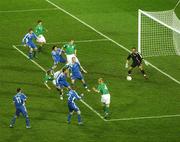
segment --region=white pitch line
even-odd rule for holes
[[[85,102],[83,100],[79,100],[87,107],[97,115],[103,120],[106,121],[100,114],[89,105]]]
[[[81,101],[85,106],[88,107],[91,111],[94,112],[97,116],[99,116],[101,119],[105,121],[104,118],[95,110],[89,105],[85,101],[81,100]],[[17,48],[14,44],[13,47],[15,49],[25,57],[28,59],[30,58],[24,52]],[[47,71],[40,65],[36,62],[34,60],[29,60],[32,61],[32,63],[34,63],[35,65],[45,72]],[[47,86],[46,86],[47,87]],[[48,86],[49,87],[49,86]],[[49,89],[49,88],[48,88]]]
[[[13,48],[17,50],[19,52],[25,57],[28,59],[30,58],[23,52],[14,45],[13,44]],[[30,60],[30,61],[40,68],[42,70],[45,72],[47,71],[43,68],[43,67],[33,60]]]
[[[136,117],[132,118],[134,117],[130,118],[123,118],[115,119],[105,120],[108,121],[124,121],[137,120],[150,119],[156,119],[167,118],[180,117],[180,114],[175,114],[173,115],[165,115],[155,116],[141,117]]]
[[[81,40],[73,41],[76,43],[83,43],[96,42],[109,41],[108,39],[89,39],[85,40]],[[52,42],[46,43],[47,45],[58,44],[62,44],[70,42],[68,41],[61,41],[57,42]],[[21,44],[22,45],[14,45],[17,46],[25,46]]]
[[[126,51],[129,52],[131,51],[124,46],[114,40],[101,32],[96,29],[80,19],[67,11],[54,3],[49,0],[46,0],[47,2],[57,8],[61,11],[65,13],[71,17],[75,19],[87,27],[91,29],[103,37],[107,39],[118,46],[119,47],[120,47]],[[151,67],[155,69],[172,80],[178,84],[180,84],[180,81],[179,81],[170,75],[166,73],[157,67],[153,65],[149,62],[147,61]]]
[[[44,9],[32,9],[18,10],[12,10],[0,11],[0,13],[15,13],[28,12],[42,11],[48,11],[55,10],[59,10],[56,8],[46,8]]]

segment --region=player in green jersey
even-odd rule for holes
[[[51,70],[47,70],[47,71],[44,78],[44,84],[49,90],[52,89],[48,86],[47,82],[48,84],[48,81],[51,81],[51,83],[54,79],[53,71]]]
[[[64,50],[67,58],[67,64],[72,64],[72,59],[73,57],[76,58],[76,62],[78,62],[81,67],[83,70],[81,70],[85,73],[86,73],[88,72],[84,70],[79,61],[77,57],[77,51],[75,43],[74,45],[74,40],[71,40],[70,42],[64,45],[63,44],[62,50]]]
[[[93,87],[92,89],[96,92],[101,94],[101,101],[103,105],[104,115],[105,113],[104,118],[106,119],[109,114],[110,99],[110,95],[107,87],[102,78],[99,78],[98,80],[98,84],[99,84],[97,88]]]
[[[36,27],[35,28],[35,34],[37,35],[38,39],[37,41],[40,45],[38,49],[38,50],[40,53],[42,49],[44,44],[46,43],[46,40],[44,36],[44,33],[47,32],[47,31],[42,24],[42,20],[38,20],[38,22],[36,23],[38,23]]]

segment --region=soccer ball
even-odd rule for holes
[[[127,76],[127,80],[130,81],[132,80],[132,77],[131,76]]]

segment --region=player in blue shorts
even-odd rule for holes
[[[20,116],[20,114],[21,112],[24,117],[25,117],[26,121],[26,128],[30,128],[30,123],[27,111],[25,105],[26,100],[27,98],[22,92],[21,88],[17,88],[17,94],[13,97],[13,101],[16,109],[16,112],[12,120],[11,119],[10,127],[13,128],[16,120],[16,118]]]
[[[54,61],[54,65],[53,65],[52,69],[55,69],[56,68],[58,63],[66,63],[66,60],[62,57],[62,53],[64,53],[64,51],[56,46],[55,44],[52,48],[52,50],[51,54]]]
[[[81,100],[81,98],[77,93],[75,90],[69,90],[68,95],[67,93],[68,99],[68,106],[69,112],[67,120],[68,124],[70,124],[72,115],[73,115],[73,112],[76,112],[77,114],[78,120],[78,124],[81,125],[82,123],[81,114],[80,110],[76,104],[75,105],[75,100]]]
[[[28,33],[26,34],[22,40],[22,42],[24,45],[25,46],[29,47],[29,56],[28,54],[29,58],[29,59],[33,59],[33,57],[37,58],[36,57],[37,48],[33,41],[33,39],[37,40],[37,37],[33,31],[33,30],[34,29],[30,28]]]
[[[83,76],[81,72],[81,70],[86,73],[87,73],[83,68],[82,69],[80,65],[77,61],[76,63],[76,58],[74,57],[72,57],[72,63],[68,65],[69,68],[71,72],[71,82],[73,87],[74,85],[76,80],[81,80],[85,89],[89,92],[91,91],[89,90]]]
[[[71,89],[70,85],[69,84],[66,80],[67,76],[69,73],[69,72],[67,67],[65,67],[61,70],[63,71],[59,73],[56,79],[56,87],[60,93],[60,99],[63,100],[63,88],[66,88]]]

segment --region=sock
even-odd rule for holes
[[[84,88],[87,89],[87,84],[85,83],[83,83]]]
[[[108,114],[109,112],[109,107],[105,106],[105,113]]]
[[[142,69],[141,72],[144,76],[145,72],[144,69],[143,71]]]
[[[132,70],[128,70],[128,74],[131,75]]]
[[[29,52],[29,55],[28,55],[31,60],[33,57],[32,52]]]
[[[81,117],[81,115],[79,114],[77,115],[78,119],[78,122],[82,122]]]
[[[36,51],[33,51],[33,57],[36,57]]]
[[[14,125],[16,120],[16,116],[15,115],[11,121],[10,125],[14,126],[12,125]]]
[[[72,113],[71,115],[69,112],[67,121],[70,122],[71,121]]]
[[[25,117],[26,121],[26,126],[30,126],[30,122],[28,116]]]

